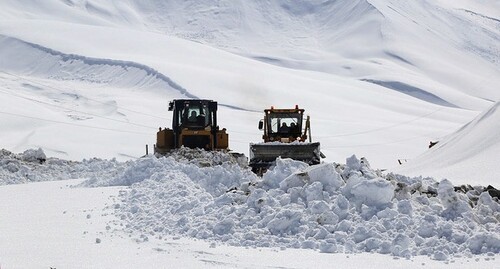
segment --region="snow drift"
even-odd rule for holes
[[[384,176],[378,171],[371,169],[367,160],[351,156],[345,165],[327,163],[310,167],[306,164],[288,159],[278,159],[275,167],[260,179],[246,169],[227,160],[219,165],[204,167],[194,164],[179,163],[172,158],[147,158],[134,162],[120,175],[109,181],[102,178],[93,179],[83,184],[93,186],[122,185],[130,186],[130,190],[119,193],[122,202],[114,204],[110,208],[119,219],[110,224],[113,229],[124,230],[132,234],[139,242],[173,235],[186,236],[237,246],[258,247],[303,248],[317,249],[323,252],[375,252],[404,257],[419,255],[428,255],[437,260],[448,260],[455,256],[468,256],[481,253],[500,253],[500,204],[479,186],[465,193],[455,192],[452,184],[446,180],[437,182],[429,178],[411,178],[395,175]]]
[[[3,185],[69,177],[89,177],[81,186],[129,186],[129,190],[120,192],[120,201],[107,208],[115,214],[116,220],[109,224],[112,230],[125,230],[140,242],[170,236],[185,236],[238,246],[296,248],[318,249],[323,252],[375,252],[405,257],[428,255],[437,260],[447,260],[457,256],[468,257],[475,254],[500,252],[500,203],[481,187],[470,188],[464,193],[455,191],[452,183],[447,180],[437,182],[430,178],[411,178],[392,174],[386,175],[371,168],[367,160],[349,157],[345,165],[326,163],[310,167],[306,164],[288,159],[278,159],[275,167],[259,178],[229,155],[184,149],[176,155],[165,158],[148,157],[124,163],[97,159],[80,162],[70,162],[49,158],[40,163],[44,156],[43,151],[31,150],[19,155],[2,150],[1,169]]]
[[[465,1],[451,3],[428,1],[387,2],[372,0],[338,1],[237,1],[125,1],[45,1],[43,5],[34,0],[2,1],[0,28],[0,64],[1,124],[8,127],[0,132],[5,147],[19,152],[37,146],[61,158],[81,159],[94,157],[128,159],[143,155],[143,145],[154,142],[154,130],[170,123],[164,108],[169,99],[185,97],[199,97],[217,100],[226,106],[220,109],[220,118],[229,132],[231,149],[248,153],[248,143],[261,141],[255,125],[260,117],[254,113],[272,105],[286,107],[298,104],[313,116],[314,134],[330,161],[338,161],[354,153],[367,157],[379,167],[388,168],[397,164],[399,158],[410,158],[422,152],[428,141],[444,135],[467,122],[498,99],[498,28],[494,2],[486,1],[472,5]],[[93,136],[93,143],[80,143]],[[54,132],[62,135],[54,140]]]
[[[371,168],[366,159],[352,156],[346,160],[346,164],[325,163],[313,166],[289,159],[278,159],[275,166],[260,178],[229,154],[183,149],[170,156],[159,158],[148,156],[135,161],[121,162],[96,159],[72,162],[46,157],[42,150],[29,150],[19,155],[3,150],[0,156],[0,184],[11,184],[71,178],[89,178],[79,187],[128,186],[120,192],[118,201],[106,208],[116,216],[107,226],[109,231],[125,231],[138,242],[180,236],[209,240],[214,244],[252,247],[305,248],[330,253],[349,253],[374,252],[402,257],[426,255],[438,260],[451,260],[455,257],[470,257],[477,254],[500,254],[500,203],[480,186],[457,192],[449,180],[436,181],[431,178],[409,177],[392,174],[385,175]]]
[[[125,186],[115,203],[105,210],[116,217],[107,227],[109,233],[124,231],[139,242],[181,236],[203,239],[219,244],[253,247],[304,248],[329,253],[347,253],[374,252],[402,257],[426,255],[438,260],[452,260],[456,257],[495,256],[500,252],[499,203],[479,186],[467,187],[456,193],[452,183],[495,184],[498,148],[499,54],[499,3],[495,1],[390,1],[368,0],[342,1],[257,1],[63,0],[4,0],[0,5],[0,117],[2,146],[25,153],[0,152],[0,185],[75,178],[88,179],[82,187]],[[249,142],[259,142],[260,136],[254,127],[260,116],[254,113],[271,105],[286,106],[298,104],[308,109],[314,119],[314,137],[320,140],[329,162],[313,167],[286,159],[281,160],[261,179],[227,156],[193,152],[159,159],[148,157],[126,162],[88,157],[93,156],[132,159],[143,154],[142,145],[153,142],[156,127],[169,125],[165,116],[166,102],[173,98],[197,96],[222,102],[220,119],[231,134],[231,143],[238,152],[247,152]],[[497,102],[493,107],[422,155],[400,169],[410,175],[430,175],[447,178],[443,180],[387,174],[372,169],[365,158],[349,157],[345,165],[331,162],[356,153],[367,157],[379,167],[390,167],[399,158],[409,158],[423,151],[428,141],[448,134]],[[64,158],[85,159],[79,162],[47,157],[43,150]]]
[[[434,146],[422,155],[410,160],[394,171],[408,175],[423,175],[432,176],[438,178],[447,178],[456,183],[465,184],[469,183],[471,178],[481,178],[474,183],[486,185],[490,184],[495,185],[499,183],[499,175],[495,168],[497,166],[500,149],[500,107],[500,102],[497,103],[458,130],[442,139]]]

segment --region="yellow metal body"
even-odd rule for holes
[[[168,128],[162,129],[160,128],[157,134],[157,141],[155,147],[155,152],[161,154],[165,154],[173,149],[179,148],[186,145],[190,139],[195,137],[199,139],[202,139],[207,142],[203,148],[203,149],[208,150],[223,150],[228,149],[229,143],[228,134],[225,128],[216,132],[215,137],[216,145],[213,144],[214,138],[210,130],[191,130],[187,128],[182,128],[179,135],[178,144],[175,144],[174,135],[174,131]]]

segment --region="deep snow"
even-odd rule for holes
[[[1,215],[0,224],[0,264],[2,268],[122,268],[159,268],[172,267],[197,268],[329,268],[333,265],[344,268],[363,268],[368,262],[372,268],[455,268],[492,266],[498,258],[486,255],[460,259],[447,263],[431,260],[424,256],[418,256],[411,259],[394,259],[382,254],[364,253],[357,254],[331,253],[326,254],[311,250],[264,248],[246,248],[225,246],[221,244],[211,244],[205,241],[174,237],[157,240],[153,238],[149,241],[138,244],[126,235],[116,231],[108,232],[105,225],[115,217],[103,211],[104,207],[116,202],[116,194],[124,187],[88,188],[73,188],[82,180],[65,180],[38,183],[9,185],[0,188]],[[101,242],[96,244],[98,238]]]
[[[297,104],[312,116],[313,140],[320,141],[328,161],[342,162],[345,157],[355,154],[369,158],[376,167],[387,169],[397,166],[397,159],[411,159],[424,152],[429,141],[441,139],[468,122],[499,99],[496,87],[499,83],[497,2],[493,1],[471,2],[427,1],[385,2],[372,0],[342,1],[298,1],[292,5],[287,1],[235,1],[228,3],[216,1],[80,1],[45,1],[43,5],[33,0],[2,1],[0,28],[0,48],[1,124],[8,127],[0,131],[4,147],[16,151],[40,146],[53,156],[78,160],[91,157],[129,159],[144,154],[144,145],[154,143],[154,130],[170,125],[170,116],[165,108],[169,99],[191,96],[214,99],[225,105],[219,111],[220,125],[228,129],[231,149],[247,154],[249,142],[260,142],[260,132],[255,128],[263,109],[272,106],[291,107]],[[83,143],[91,136],[91,143]],[[53,133],[61,134],[55,140]]]
[[[500,100],[490,108],[479,115],[469,123],[447,136],[442,138],[438,143],[429,150],[416,158],[405,163],[399,168],[394,171],[407,175],[432,175],[437,178],[447,178],[451,179],[458,184],[465,184],[498,185],[500,177],[495,168],[497,165],[500,154],[500,138],[498,130],[500,130]]]
[[[199,150],[183,149],[171,156],[159,158],[150,155],[135,161],[121,162],[96,159],[72,162],[46,157],[42,150],[29,150],[20,155],[3,150],[0,161],[1,184],[11,184],[72,178],[89,178],[76,188],[94,188],[110,186],[124,186],[119,190],[115,189],[116,199],[103,210],[106,220],[106,236],[125,233],[138,243],[154,240],[160,242],[182,237],[207,240],[214,246],[221,244],[240,247],[269,247],[284,250],[290,248],[310,249],[325,253],[379,253],[410,259],[421,255],[447,262],[463,259],[472,259],[477,255],[497,256],[500,252],[500,204],[497,198],[493,198],[479,186],[462,193],[454,191],[454,185],[448,180],[436,181],[430,178],[412,178],[373,170],[365,158],[348,157],[345,164],[325,163],[314,166],[288,159],[278,159],[275,166],[260,178],[251,172],[249,168],[230,155],[216,152],[212,153]]]
[[[339,266],[352,268],[371,267],[490,267],[499,254],[498,201],[492,200],[479,184],[499,186],[496,165],[498,158],[500,59],[499,4],[496,0],[424,1],[292,1],[104,0],[2,0],[0,6],[0,146],[22,154],[1,151],[0,158],[0,211],[0,268],[77,267],[156,267],[181,263],[186,267],[279,267],[302,268]],[[301,106],[312,118],[313,141],[320,141],[327,161],[316,167],[281,159],[261,180],[228,156],[186,151],[174,158],[137,158],[144,154],[144,145],[154,143],[156,130],[171,123],[166,103],[173,98],[207,98],[219,101],[219,125],[228,129],[231,149],[247,154],[249,143],[260,143],[262,134],[255,128],[264,108]],[[453,185],[464,183],[474,185],[464,193],[452,192]],[[440,140],[436,146],[427,150],[428,142]],[[398,168],[398,159],[406,163]]]

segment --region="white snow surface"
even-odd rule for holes
[[[369,158],[376,167],[390,169],[398,165],[397,159],[412,159],[425,151],[430,140],[439,140],[464,125],[500,99],[496,84],[500,85],[498,14],[498,1],[389,1],[367,0],[345,1],[230,1],[147,1],[77,0],[58,1],[4,0],[0,7],[0,118],[2,147],[18,152],[39,147],[52,156],[76,160],[93,157],[126,160],[143,155],[145,144],[153,145],[156,129],[171,125],[170,114],[165,109],[170,99],[199,97],[220,101],[219,125],[228,129],[231,149],[247,154],[249,143],[260,143],[262,134],[255,128],[264,108],[301,106],[312,118],[313,139],[320,142],[329,162],[339,162],[353,154]],[[461,153],[463,160],[472,157]]]
[[[437,268],[490,267],[499,256],[499,204],[481,186],[492,185],[498,188],[500,71],[500,3],[495,0],[328,1],[318,0],[235,1],[165,0],[1,0],[0,11],[0,149],[0,177],[0,268],[155,268],[181,264],[187,268],[227,267],[232,268],[328,268],[333,264],[346,268],[406,268],[419,266]],[[265,107],[292,108],[297,104],[311,116],[313,141],[319,141],[327,158],[318,167],[282,158],[261,179],[228,155],[184,150],[174,156],[159,159],[144,155],[144,145],[154,143],[157,129],[172,124],[166,103],[175,98],[205,98],[219,101],[219,125],[228,130],[231,150],[247,154],[249,143],[260,143],[262,134],[256,128]],[[464,193],[452,191],[459,184],[472,184]],[[440,141],[435,147],[427,150],[428,141]]]
[[[473,254],[500,253],[500,204],[492,199],[490,195],[476,190],[462,194],[454,192],[453,185],[447,180],[436,182],[431,179],[411,178],[394,175],[383,177],[379,172],[371,169],[366,159],[359,160],[353,155],[347,165],[325,164],[309,167],[303,163],[287,159],[278,159],[275,167],[261,178],[231,163],[201,168],[195,165],[176,162],[173,158],[146,158],[135,162],[120,175],[112,180],[90,180],[82,184],[93,186],[124,185],[131,186],[130,190],[119,195],[123,202],[113,205],[112,210],[121,219],[112,226],[133,233],[137,240],[146,241],[150,238],[162,238],[169,235],[178,235],[226,243],[233,246],[317,249],[321,252],[373,252],[409,258],[415,255],[428,255],[437,260],[447,260],[453,257],[466,257]],[[437,197],[428,197],[425,193],[432,188],[437,189]],[[475,195],[478,200],[476,206],[469,205]],[[131,177],[138,181],[131,182]]]
[[[278,159],[275,166],[260,178],[228,154],[198,150],[183,149],[171,156],[159,158],[150,155],[134,161],[122,162],[95,159],[72,163],[50,157],[41,164],[38,159],[25,158],[38,151],[37,156],[44,156],[42,151],[29,150],[22,154],[16,154],[3,150],[0,161],[1,184],[10,184],[71,178],[89,178],[76,188],[101,188],[111,186],[123,186],[114,194],[118,197],[102,211],[107,218],[105,236],[125,234],[140,244],[151,241],[167,243],[172,237],[201,239],[215,245],[226,245],[238,247],[318,250],[323,253],[377,253],[410,259],[421,256],[448,263],[481,256],[496,257],[500,254],[500,202],[479,186],[464,193],[454,192],[454,185],[448,180],[436,181],[430,178],[413,178],[392,174],[385,175],[371,168],[366,159],[352,156],[346,160],[346,164],[325,163],[313,166],[289,159]],[[17,170],[11,167],[22,167]]]
[[[470,122],[455,132],[445,137],[429,150],[416,158],[405,163],[399,168],[394,171],[407,175],[432,175],[437,178],[448,178],[453,180],[456,184],[463,184],[498,185],[500,177],[494,168],[498,165],[498,161],[500,156],[500,138],[498,130],[500,130],[500,102],[497,102],[489,109],[483,112]]]

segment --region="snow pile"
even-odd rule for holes
[[[23,153],[21,156],[21,160],[27,162],[37,162],[41,163],[45,162],[47,157],[41,148],[37,148],[39,149],[29,149],[23,152]],[[9,155],[9,153],[5,151],[6,155]]]
[[[486,188],[467,186],[454,187],[448,179],[437,183],[433,178],[409,177],[393,174],[384,175],[379,171],[372,169],[366,159],[353,156],[347,159],[345,164],[325,163],[313,166],[289,159],[277,159],[276,164],[261,179],[230,154],[187,149],[183,148],[167,157],[146,156],[135,161],[121,162],[110,160],[93,159],[76,162],[47,157],[41,149],[30,149],[18,155],[3,149],[0,153],[0,185],[73,178],[88,178],[81,186],[130,186],[119,193],[120,201],[110,207],[118,218],[109,225],[109,229],[124,230],[140,242],[155,238],[186,236],[237,246],[317,249],[322,252],[344,252],[349,253],[374,252],[408,258],[417,255],[427,255],[437,260],[447,260],[479,254],[500,254],[500,206],[498,198],[492,198]]]
[[[13,153],[4,149],[0,150],[0,185],[25,183],[32,182],[44,181],[61,180],[77,178],[107,178],[114,177],[121,172],[129,163],[121,163],[114,160],[104,160],[96,158],[85,160],[81,162],[63,160],[56,158],[47,158],[43,150],[39,148],[37,149],[29,149],[20,154]]]
[[[120,192],[120,201],[111,207],[119,219],[109,224],[111,228],[127,231],[138,241],[147,241],[151,238],[165,238],[171,236],[187,236],[237,246],[317,249],[322,252],[374,252],[408,258],[415,255],[427,255],[437,260],[448,260],[458,256],[467,257],[476,254],[500,253],[500,204],[481,187],[469,188],[465,193],[455,192],[452,184],[446,180],[437,182],[429,178],[412,178],[391,174],[384,177],[381,173],[370,168],[368,161],[351,156],[344,165],[326,163],[310,167],[303,163],[287,159],[278,159],[275,167],[259,179],[247,169],[229,161],[219,165],[203,167],[187,162],[178,162],[172,157],[158,159],[149,157],[134,161],[117,177],[99,180],[90,180],[84,185],[95,186],[120,185],[130,186],[129,190]]]
[[[211,190],[214,195],[219,195],[229,188],[240,186],[242,179],[250,178],[254,180],[257,176],[247,169],[242,168],[242,161],[238,158],[226,153],[218,152],[208,152],[198,149],[181,148],[164,157],[147,156],[132,162],[127,162],[123,172],[114,177],[104,176],[95,176],[82,184],[84,186],[96,187],[101,186],[127,186],[136,183],[141,183],[152,178],[159,178],[170,175],[172,173],[177,174],[181,173],[187,176],[194,182],[200,185],[207,190]]]
[[[70,161],[46,156],[42,148],[29,149],[19,154],[13,153],[5,149],[0,150],[0,185],[15,184],[44,181],[60,180],[80,178],[87,178],[85,186],[130,185],[148,178],[157,171],[161,171],[167,167],[184,167],[183,171],[195,177],[202,167],[214,167],[210,170],[214,177],[226,179],[230,178],[236,182],[238,177],[245,178],[249,172],[242,169],[231,169],[230,166],[246,166],[246,158],[242,156],[220,152],[208,152],[198,149],[182,148],[170,154],[168,158],[157,159],[151,156],[134,161],[120,162],[115,159],[110,160],[95,158],[78,161]]]

